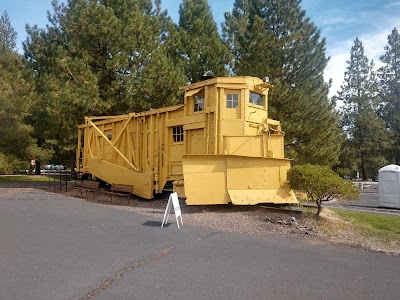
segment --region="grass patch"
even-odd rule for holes
[[[22,175],[12,175],[8,176],[0,176],[0,183],[3,182],[48,182],[49,178],[47,176],[35,175],[30,176]]]
[[[329,241],[350,244],[381,252],[391,253],[400,255],[400,216],[388,216],[362,212],[348,211],[330,208],[324,208],[321,213],[320,218],[315,218],[314,214],[317,208],[310,208],[306,206],[300,205],[303,215],[303,221],[315,228],[317,232],[327,237]]]
[[[302,211],[303,216],[309,218],[315,218],[315,214],[317,210],[315,207],[303,206],[303,203],[299,203],[297,207],[298,209]]]
[[[345,210],[331,209],[343,219],[352,223],[364,236],[376,238],[385,241],[395,241],[400,242],[400,216],[387,216],[361,212],[343,211]]]

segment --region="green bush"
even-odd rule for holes
[[[340,200],[355,200],[359,199],[359,191],[351,181],[344,180],[336,173],[326,166],[315,165],[311,165],[301,165],[293,167],[288,171],[288,177],[292,189],[306,193],[308,198],[317,204],[317,211],[316,215],[318,217],[322,209],[322,200],[330,200],[334,198]]]
[[[25,164],[15,156],[13,155],[9,155],[1,153],[0,154],[0,174],[13,174],[17,172],[19,171],[17,170],[24,169],[26,164],[25,162]]]
[[[351,170],[348,168],[337,168],[336,171],[337,174],[342,177],[347,176],[351,176],[352,174]]]

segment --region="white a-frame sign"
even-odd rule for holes
[[[182,225],[183,225],[182,217],[179,202],[178,196],[176,192],[170,194],[167,205],[164,215],[163,221],[161,227],[163,227],[165,223],[166,224],[167,224],[169,215],[172,208],[174,209],[176,221],[179,230],[180,227],[178,219],[179,217]]]

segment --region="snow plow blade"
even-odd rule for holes
[[[183,158],[183,170],[186,201],[186,205],[202,205],[227,204],[231,202],[236,205],[253,205],[261,203],[287,204],[292,203],[298,203],[294,194],[290,189],[286,175],[287,171],[290,167],[290,160],[286,159],[282,159],[228,155],[185,155]]]

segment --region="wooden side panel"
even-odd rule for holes
[[[189,139],[190,137],[189,143],[190,141],[189,149],[189,153],[192,154],[205,154],[206,142],[205,136],[205,132],[204,128],[199,128],[201,129],[194,129],[189,131],[188,133]]]

